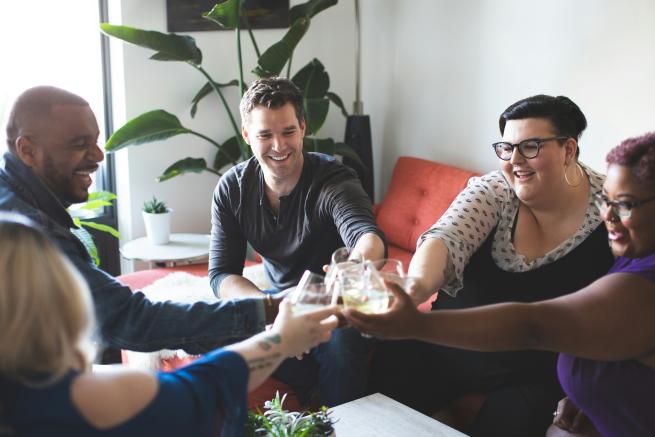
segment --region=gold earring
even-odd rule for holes
[[[564,176],[565,181],[569,186],[574,188],[579,186],[581,184],[584,177],[584,172],[579,163],[577,162],[576,161],[576,166],[579,172],[580,172],[580,176],[579,179],[576,184],[572,184],[569,180],[567,175],[568,165],[565,165],[565,169]]]

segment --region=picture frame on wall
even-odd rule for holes
[[[202,17],[203,13],[210,11],[220,0],[166,0],[167,14],[167,32],[186,32],[216,30],[226,30],[210,20]],[[285,28],[289,27],[289,0],[244,0],[243,5],[251,29],[266,29]],[[246,28],[243,22],[241,28]]]

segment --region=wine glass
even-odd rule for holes
[[[385,312],[388,308],[390,295],[384,283],[383,277],[371,261],[364,261],[363,263],[350,266],[339,271],[337,277],[338,291],[342,298],[345,307],[355,309],[363,313],[367,313],[372,314]]]
[[[331,257],[331,261],[326,275],[325,282],[329,290],[335,292],[335,287],[338,273],[342,270],[360,263],[363,261],[361,254],[353,248],[347,247],[341,247],[334,251]]]
[[[290,300],[293,306],[293,312],[299,314],[305,313],[325,308],[327,306],[336,304],[336,294],[331,291],[329,291],[324,281],[324,277],[307,270],[303,274],[297,286],[290,296]]]

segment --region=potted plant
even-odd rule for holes
[[[171,164],[156,180],[164,181],[186,173],[210,172],[219,176],[229,167],[252,156],[252,152],[242,138],[235,114],[238,104],[229,104],[223,92],[225,88],[233,86],[244,92],[246,88],[242,55],[241,31],[243,22],[258,59],[257,64],[251,71],[257,78],[281,75],[286,65],[286,75],[303,91],[307,131],[304,146],[306,150],[342,156],[357,164],[363,165],[356,151],[345,144],[329,138],[319,138],[315,136],[325,122],[331,102],[339,108],[344,117],[348,116],[340,97],[330,90],[330,78],[322,63],[317,58],[311,61],[291,77],[291,67],[294,50],[308,29],[314,16],[324,10],[335,5],[338,0],[311,0],[290,8],[291,26],[281,40],[262,53],[248,24],[247,13],[243,7],[243,0],[226,0],[218,2],[210,11],[203,14],[203,18],[210,20],[219,27],[235,30],[238,52],[236,67],[238,78],[221,83],[214,80],[202,65],[203,54],[191,36],[152,31],[105,23],[101,24],[102,33],[157,52],[150,58],[159,61],[174,61],[183,62],[199,72],[206,82],[191,101],[191,117],[195,115],[201,100],[213,93],[218,96],[232,128],[231,136],[228,140],[218,141],[183,125],[175,115],[160,109],[150,111],[136,117],[114,132],[104,147],[107,152],[114,152],[123,148],[166,139],[180,134],[191,134],[204,139],[217,148],[213,162],[209,163],[203,158],[186,157]]]
[[[144,202],[142,213],[146,229],[147,238],[152,245],[162,245],[168,243],[170,238],[170,228],[171,214],[172,210],[162,201],[153,196],[151,200]]]
[[[318,412],[290,412],[283,409],[283,405],[286,398],[286,393],[281,399],[278,391],[275,398],[270,401],[266,401],[264,405],[265,409],[264,413],[257,413],[249,412],[245,432],[246,437],[326,437],[335,436],[334,423],[327,408],[322,406]]]

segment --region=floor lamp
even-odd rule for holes
[[[355,11],[356,31],[355,40],[356,98],[353,104],[353,113],[347,117],[347,121],[344,142],[353,148],[358,154],[364,166],[350,159],[344,159],[344,163],[356,169],[362,183],[363,187],[373,202],[374,200],[374,175],[370,119],[368,115],[364,115],[363,107],[363,103],[360,99],[360,81],[361,67],[360,44],[360,29],[359,0],[355,0]]]

